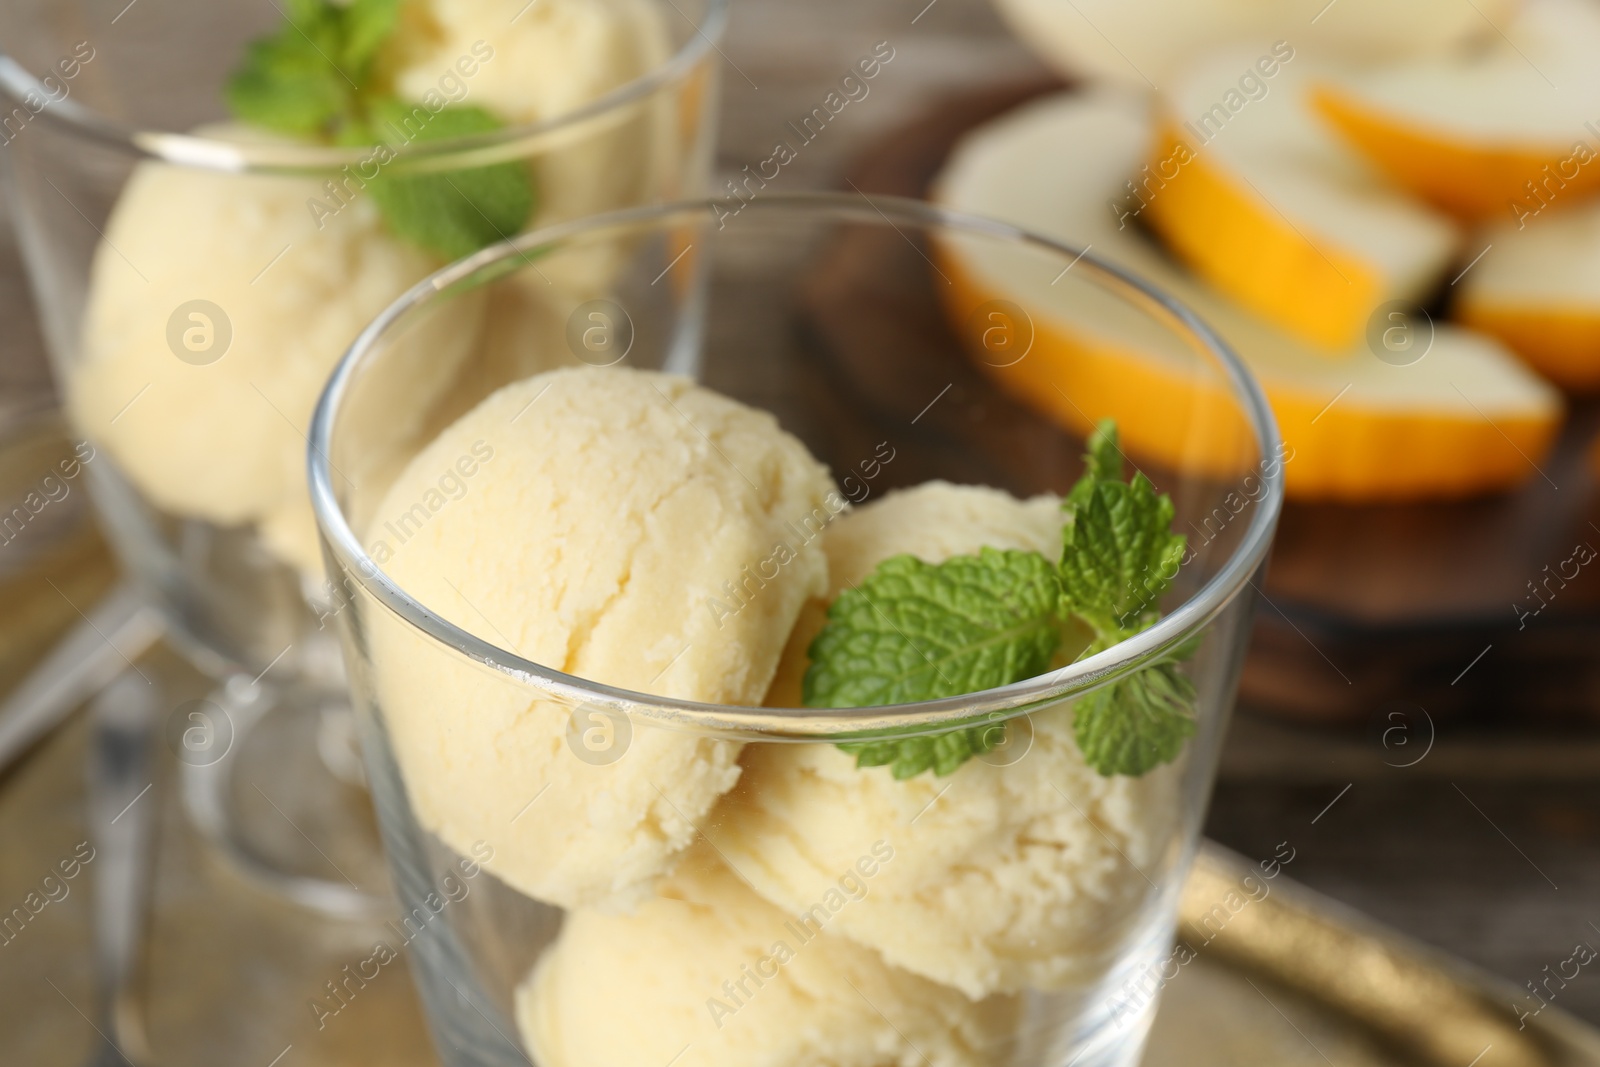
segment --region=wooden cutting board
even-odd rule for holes
[[[1517,492],[1459,502],[1364,506],[1291,503],[1284,511],[1245,670],[1240,699],[1258,710],[1306,721],[1383,723],[1392,710],[1422,706],[1431,716],[1548,723],[1600,719],[1600,561],[1575,563],[1600,551],[1600,509],[1589,451],[1600,428],[1600,404],[1576,403],[1554,452]],[[899,406],[889,383],[904,384],[895,356],[906,346],[879,344],[850,297],[863,277],[884,278],[886,262],[920,254],[909,243],[867,241],[857,247],[831,250],[818,265],[807,309],[812,325],[835,351],[835,370],[891,408]],[[844,185],[865,192],[923,198],[955,142],[969,129],[1034,97],[1066,86],[1035,82],[940,100],[924,117],[882,138],[848,168]],[[1029,440],[1050,431],[962,362],[931,287],[915,287],[902,294],[910,309],[930,325],[921,360],[938,360],[966,397],[966,410],[982,412],[993,453],[1025,456]]]

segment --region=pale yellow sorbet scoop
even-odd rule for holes
[[[1016,1024],[1020,1005],[1009,997],[973,1004],[957,992],[886,965],[876,953],[781,911],[756,895],[702,846],[656,897],[628,916],[583,911],[569,916],[560,938],[517,994],[517,1019],[536,1061],[545,1067],[611,1067],[673,1063],[677,1067],[974,1067],[1003,1060],[1001,1046]],[[887,843],[879,840],[857,859],[871,875],[848,872],[850,895],[871,894],[875,882],[898,861]]]
[[[857,769],[853,757],[828,744],[751,745],[743,755],[744,777],[716,812],[706,832],[727,860],[760,894],[786,910],[804,914],[872,841],[882,838],[896,850],[896,861],[882,870],[865,899],[838,910],[831,929],[879,952],[891,964],[957,988],[973,998],[1028,988],[1057,989],[1096,979],[1115,956],[1151,887],[1142,873],[1163,858],[1179,815],[1176,794],[1184,759],[1137,778],[1100,776],[1085,763],[1072,736],[1071,708],[1057,706],[1012,723],[1005,747],[970,760],[945,779],[927,773],[898,782],[887,767]],[[895,493],[843,516],[823,534],[833,594],[864,577],[880,560],[906,551],[932,563],[987,546],[1059,554],[1061,516],[1054,497],[1021,501],[997,490],[935,482]],[[779,678],[797,689],[809,636],[801,625],[790,645]],[[789,703],[798,695],[792,688],[778,702]],[[819,625],[819,607],[806,612]]]
[[[146,162],[136,167],[114,209],[94,258],[79,361],[71,369],[65,385],[71,414],[81,432],[103,447],[137,488],[162,510],[223,525],[263,523],[274,552],[313,574],[321,567],[305,476],[306,432],[322,385],[350,341],[392,300],[439,265],[435,259],[389,235],[370,200],[360,200],[320,225],[306,205],[322,191],[313,178],[246,175]],[[411,345],[416,356],[395,379],[394,422],[406,423],[403,412],[424,412],[470,352],[482,319],[477,301],[461,301],[452,318],[437,317]],[[223,141],[281,143],[281,139],[236,125],[196,131]]]
[[[673,376],[618,369],[576,368],[549,372],[506,386],[457,421],[411,461],[367,526],[369,548],[391,576],[420,603],[485,640],[552,669],[635,691],[719,703],[760,704],[802,604],[826,589],[826,565],[816,530],[843,506],[825,469],[770,416]],[[459,852],[482,840],[495,850],[487,867],[514,889],[560,906],[626,905],[649,891],[697,836],[697,826],[738,777],[738,744],[654,726],[639,716],[599,752],[588,752],[582,734],[596,720],[561,703],[535,699],[534,690],[433,648],[387,614],[374,612],[367,627],[381,711],[419,821]],[[733,611],[712,610],[759,560],[786,560]]]

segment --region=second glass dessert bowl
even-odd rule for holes
[[[323,910],[351,915],[386,907],[381,860],[364,795],[302,462],[311,409],[328,373],[364,322],[419,279],[468,250],[540,224],[704,191],[724,0],[516,0],[247,4],[194,0],[108,12],[96,5],[23,0],[0,14],[0,97],[6,104],[4,175],[62,393],[74,429],[94,446],[88,479],[124,567],[161,607],[169,633],[221,686],[206,703],[173,711],[167,736],[181,762],[188,810],[225,854],[261,882]],[[406,391],[440,398],[474,359],[510,359],[564,300],[604,295],[610,264],[595,260],[506,288],[417,351]]]
[[[1202,324],[1156,291],[1070,247],[910,201],[819,195],[643,208],[553,227],[467,258],[416,287],[363,333],[328,384],[310,433],[310,476],[378,815],[405,914],[404,933],[441,1058],[450,1066],[659,1067],[666,1065],[1121,1065],[1136,1062],[1153,1009],[1145,978],[1170,956],[1178,894],[1197,840],[1248,630],[1251,582],[1264,563],[1280,505],[1281,456],[1270,411],[1243,368]],[[404,386],[408,350],[508,284],[595,258],[623,264],[609,292],[525,344],[541,371],[478,377],[448,412]],[[1165,371],[1165,455],[1121,455],[1115,426],[1153,417],[1137,395],[1105,384],[1155,359]],[[398,413],[419,430],[401,440],[387,421]],[[1003,373],[1033,360],[1028,382]]]

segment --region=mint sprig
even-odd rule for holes
[[[386,144],[374,157],[380,169],[376,178],[361,176],[392,233],[445,259],[461,257],[519,231],[533,212],[534,194],[528,170],[515,161],[475,168],[410,175],[385,174],[381,169],[404,144],[489,132],[502,128],[502,122],[481,107],[449,104],[437,110],[400,100],[379,75],[378,52],[400,24],[400,0],[355,0],[343,6],[327,0],[286,0],[285,20],[276,31],[252,42],[223,92],[229,109],[241,121],[292,136],[349,146]]]
[[[811,706],[852,707],[912,702],[989,688],[1043,672],[1061,642],[1053,565],[1039,553],[983,548],[978,555],[959,556],[933,566],[907,554],[884,560],[860,585],[842,595],[830,609],[830,620],[810,647],[812,662],[804,681],[805,702]],[[936,735],[841,743],[840,748],[857,756],[858,767],[889,765],[895,779],[909,778],[930,768],[944,777],[972,756],[989,751],[1005,738],[1004,723],[989,722]]]
[[[1115,424],[1107,419],[1089,439],[1085,473],[1064,498],[1063,552],[1057,563],[1038,553],[988,548],[931,565],[904,554],[885,560],[859,585],[843,592],[829,608],[827,623],[812,644],[802,697],[808,706],[838,708],[912,702],[956,696],[1023,680],[1047,671],[1069,631],[1085,625],[1093,635],[1082,656],[1101,651],[1153,625],[1161,617],[1156,605],[1175,575],[1185,547],[1185,536],[1172,532],[1173,504],[1140,473],[1123,482]],[[1192,653],[1192,645],[1078,701],[1073,734],[1087,762],[1103,775],[1140,775],[1176,757],[1194,730],[1194,689],[1174,663]],[[908,778],[929,770],[947,776],[968,759],[993,749],[1004,737],[1002,724],[987,721],[940,734],[839,743],[863,767],[889,765],[895,778]]]
[[[1004,721],[988,721],[981,725],[962,727],[939,734],[877,739],[871,741],[838,743],[838,747],[846,753],[855,755],[858,767],[889,766],[893,777],[898,780],[909,779],[931,768],[938,777],[948,776],[971,757],[989,752],[1005,740],[1007,727]]]
[[[344,7],[325,0],[287,0],[283,23],[272,33],[249,43],[243,61],[225,85],[224,96],[231,111],[241,121],[291,135],[345,142],[348,127],[365,115],[365,95],[375,92],[374,68],[378,48],[399,25],[399,0],[354,0]]]
[[[1044,671],[1060,641],[1057,620],[1058,591],[1051,562],[1035,552],[983,548],[978,555],[957,556],[934,566],[907,554],[885,559],[861,584],[841,595],[829,609],[829,622],[810,646],[811,664],[804,681],[806,703],[816,707],[853,707],[921,701],[989,688]]]
[[[1075,709],[1074,738],[1087,762],[1103,775],[1138,776],[1175,758],[1195,729],[1193,683],[1176,671],[1176,664],[1170,662],[1154,665],[1081,699]]]
[[[1149,626],[1146,617],[1171,583],[1183,554],[1187,538],[1170,530],[1175,512],[1169,496],[1159,493],[1141,471],[1126,483],[1120,480],[1121,461],[1114,424],[1107,421],[1090,437],[1086,472],[1064,500],[1063,552],[1058,569],[1071,609],[1086,618],[1100,636],[1120,640]]]
[[[526,170],[519,162],[512,161],[463,170],[430,172],[413,175],[379,175],[368,187],[391,229],[399,236],[451,259],[463,257],[519,231],[533,210],[533,190]],[[502,126],[490,112],[475,106],[453,106],[432,115],[431,121],[422,126],[414,140],[427,141],[490,132]],[[393,100],[380,100],[372,108],[382,138],[385,129],[404,129],[406,118],[417,110]]]

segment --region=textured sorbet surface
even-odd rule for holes
[[[832,930],[876,950],[890,963],[978,997],[1030,987],[1048,989],[1094,979],[1111,960],[1150,890],[1141,872],[1163,859],[1175,814],[1181,760],[1139,778],[1103,777],[1086,765],[1072,737],[1070,708],[1061,707],[1011,723],[1005,747],[967,762],[946,779],[927,774],[896,782],[886,767],[858,769],[850,756],[831,745],[761,744],[746,749],[740,786],[721,805],[707,832],[730,865],[766,899],[795,914],[812,907],[875,839],[885,839],[896,856],[874,879],[869,895],[834,915]],[[834,592],[867,573],[883,558],[908,551],[930,563],[987,546],[1058,553],[1060,517],[1053,498],[1021,502],[997,490],[932,484],[890,495],[842,517],[823,537]],[[803,674],[805,635],[798,632],[787,653],[786,676]]]
[[[146,163],[136,167],[112,215],[92,269],[82,360],[72,373],[68,397],[79,429],[106,449],[133,484],[161,509],[226,525],[259,523],[267,546],[279,557],[314,575],[322,563],[305,483],[305,433],[321,386],[350,342],[387,304],[444,261],[390,236],[370,199],[357,194],[336,211],[321,179],[255,176]],[[403,98],[485,106],[509,123],[539,122],[578,109],[663,63],[670,49],[658,7],[640,0],[426,0],[406,6],[400,31],[385,45],[384,62]],[[388,368],[397,394],[389,413],[425,412],[484,336],[489,347],[538,343],[535,366],[569,361],[559,328],[571,306],[602,293],[619,264],[614,249],[562,255],[556,282],[559,298],[539,291],[494,303],[485,335],[481,301],[457,301],[455,314],[412,342],[426,357]],[[532,226],[650,199],[672,157],[670,118],[644,107],[530,160],[539,199]],[[195,299],[221,309],[232,339],[220,359],[197,366],[176,356],[168,340],[169,316]],[[214,126],[195,133],[226,141],[259,142],[278,138],[243,126]],[[183,329],[202,325],[183,316]]]
[[[310,178],[246,176],[144,162],[136,168],[116,206],[93,262],[82,359],[69,377],[69,404],[80,431],[103,446],[137,487],[162,509],[227,525],[269,521],[275,548],[290,560],[320,569],[305,477],[305,432],[322,385],[351,339],[395,297],[437,265],[429,257],[388,235],[370,202],[357,202],[318,228],[305,206],[321,187]],[[431,357],[412,364],[403,411],[438,391],[471,349],[479,323],[465,313],[416,341]],[[180,358],[169,340],[169,318],[196,299],[210,303],[200,320],[178,313]],[[264,136],[236,126],[205,131],[224,139],[262,141]],[[204,350],[229,335],[219,357]]]
[[[796,531],[819,526],[841,506],[826,471],[773,418],[675,377],[646,372],[581,368],[554,371],[515,383],[490,396],[413,458],[367,526],[368,547],[407,592],[451,622],[534,662],[592,680],[660,695],[731,704],[760,704],[802,605],[826,589],[826,565],[819,539]],[[454,849],[465,852],[479,839],[495,848],[489,868],[513,887],[549,904],[624,906],[649,891],[695,837],[696,827],[739,776],[738,745],[635,722],[614,759],[594,756],[572,732],[573,708],[530,698],[531,690],[430,647],[385,614],[368,619],[379,700],[417,817]],[[713,610],[749,565],[781,558],[776,575],[732,613]],[[460,490],[454,499],[441,496],[441,480]],[[597,721],[579,709],[579,730]]]
[[[610,1067],[625,1064],[675,1064],[682,1067],[957,1067],[993,1062],[993,1046],[1004,1040],[1016,1022],[1017,1004],[1003,997],[975,1005],[958,992],[887,966],[875,952],[796,920],[757,896],[702,846],[657,896],[629,915],[581,911],[568,916],[561,936],[517,995],[518,1022],[535,1060],[546,1067]],[[865,871],[898,861],[882,840],[858,857]],[[876,875],[857,875],[851,885],[871,886]]]

